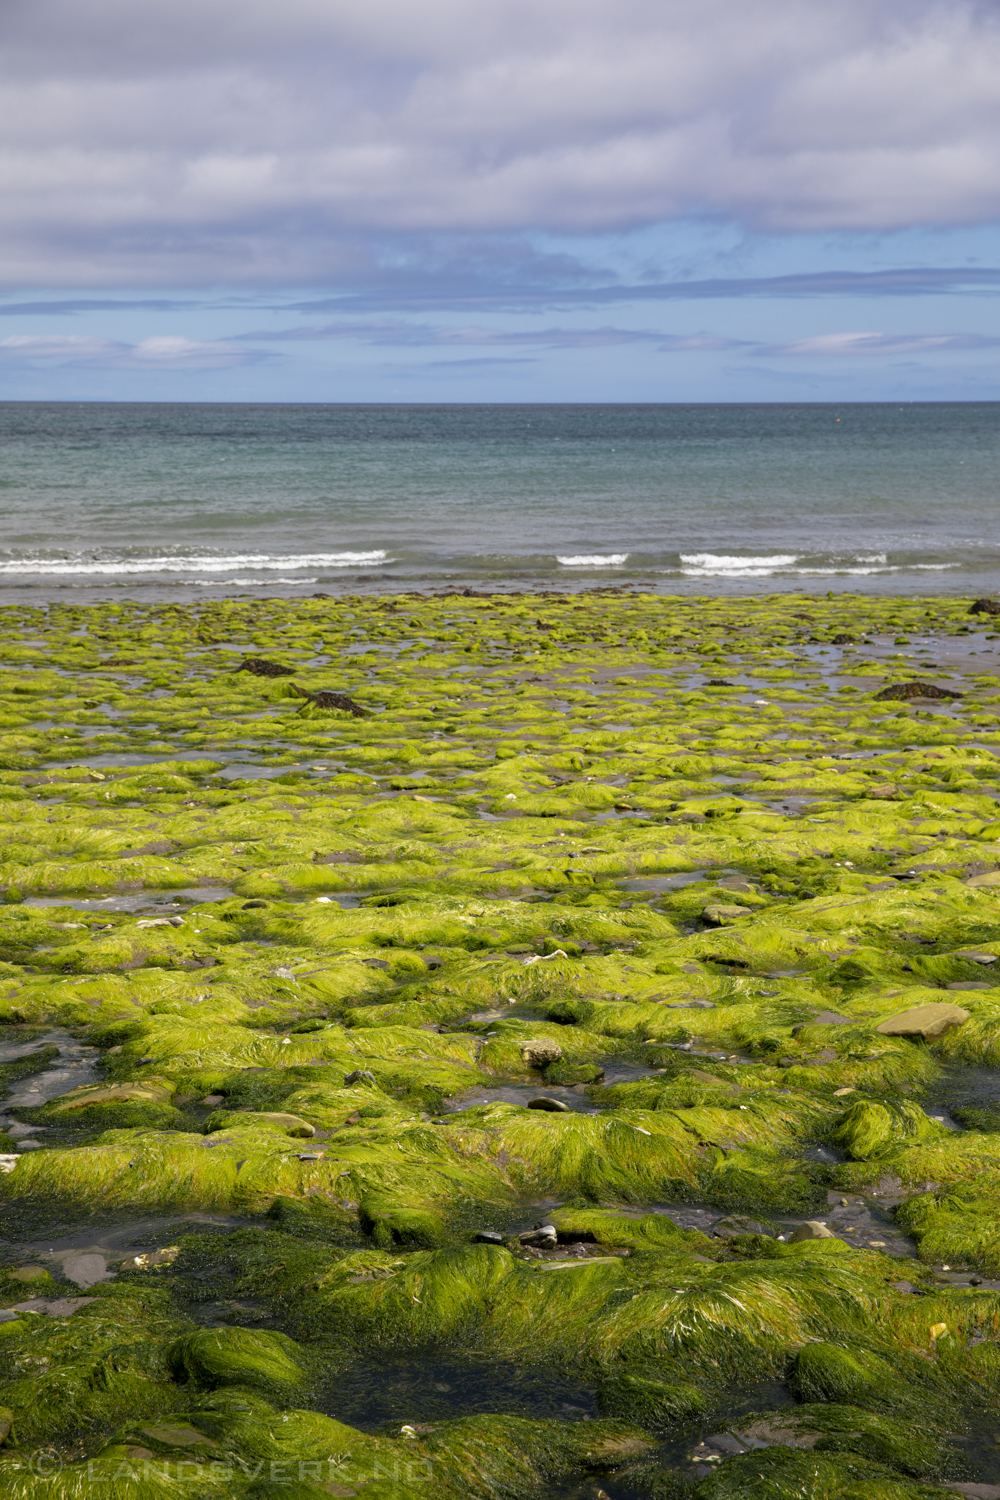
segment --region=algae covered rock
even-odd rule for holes
[[[859,1100],[845,1111],[832,1132],[832,1139],[852,1160],[866,1161],[900,1146],[925,1140],[940,1130],[918,1106],[904,1102],[890,1104]]]
[[[167,1362],[176,1379],[211,1388],[234,1386],[246,1386],[263,1391],[301,1387],[305,1383],[307,1372],[306,1362],[295,1342],[283,1334],[230,1327],[220,1327],[187,1334],[171,1345],[167,1352]]]

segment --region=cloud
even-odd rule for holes
[[[145,0],[139,24],[133,0],[8,0],[0,75],[7,109],[0,179],[6,214],[0,276],[9,285],[293,283],[363,280],[393,261],[392,239],[623,231],[683,216],[734,219],[759,231],[884,231],[911,225],[964,226],[1000,218],[995,145],[1000,118],[1000,14],[983,0],[697,0],[484,0],[480,3],[326,0]]]
[[[1000,338],[962,333],[886,334],[867,332],[844,332],[807,337],[781,345],[762,348],[760,352],[768,355],[816,357],[873,356],[949,353],[1000,347]]]
[[[235,335],[235,340],[251,342],[348,341],[411,347],[536,346],[551,349],[577,349],[632,344],[647,344],[666,352],[713,352],[736,347],[746,341],[700,335],[673,335],[651,330],[619,328],[611,326],[592,328],[557,328],[509,330],[478,327],[443,328],[397,320],[362,322],[346,321],[269,331],[261,330]]]
[[[219,369],[259,362],[266,354],[238,345],[222,342],[199,342],[176,336],[154,336],[133,344],[94,337],[67,335],[12,335],[0,340],[0,362],[43,367],[54,366],[127,370],[192,370]]]

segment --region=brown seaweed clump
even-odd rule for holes
[[[973,602],[969,609],[968,613],[975,615],[981,614],[992,615],[1000,615],[1000,601],[983,598],[979,598]]]
[[[321,690],[314,692],[300,688],[296,685],[297,694],[311,702],[317,707],[325,709],[336,709],[347,712],[358,718],[368,718],[370,713],[347,694],[331,690]]]
[[[963,696],[961,693],[938,687],[934,684],[919,680],[913,680],[908,682],[893,684],[884,688],[875,695],[875,701],[911,700],[921,698],[936,700],[950,700],[959,699]]]
[[[275,678],[294,675],[294,670],[269,659],[258,657],[247,657],[235,671],[242,672],[248,672],[256,676],[268,678]]]

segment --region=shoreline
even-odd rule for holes
[[[3,1342],[0,1498],[162,1494],[312,1500],[334,1493],[407,1500],[522,1500],[522,1496],[770,1500],[789,1492],[915,1500],[1000,1493],[1000,1463],[987,1435],[1000,1417],[993,1363],[1000,1312],[1000,614],[970,613],[971,597],[821,590],[659,595],[629,584],[492,593],[480,584],[391,594],[352,591],[332,597],[13,602],[0,605],[0,813],[8,828],[0,870],[0,1338]]]

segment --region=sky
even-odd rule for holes
[[[0,76],[6,106],[0,132],[0,399],[381,402],[1000,400],[1000,4],[875,0],[422,0],[26,0],[4,0]]]

